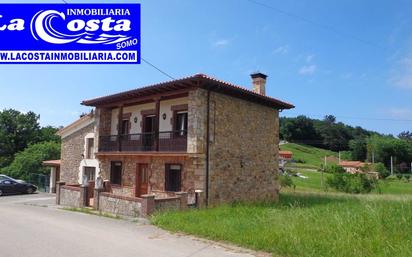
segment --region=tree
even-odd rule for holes
[[[334,124],[336,121],[336,117],[332,115],[326,115],[324,118],[324,122],[326,122],[328,124]]]
[[[319,142],[319,136],[316,131],[314,127],[313,121],[305,116],[302,115],[295,118],[283,118],[281,121],[281,134],[283,139],[293,142],[301,143],[311,145],[317,145]]]
[[[47,126],[41,128],[38,134],[37,142],[43,142],[50,141],[57,142],[59,143],[61,141],[60,138],[56,133],[58,130],[59,129],[51,126]]]
[[[364,161],[367,157],[367,144],[366,139],[362,138],[355,138],[357,139],[350,140],[349,143],[349,147],[351,151],[351,159],[353,160],[360,161]]]
[[[60,138],[55,133],[57,132],[57,128],[49,126],[41,128],[38,121],[40,117],[33,112],[23,113],[12,109],[7,109],[0,112],[0,169],[8,165],[12,162],[15,155],[17,153],[24,150],[28,145],[46,141],[60,142]]]
[[[398,138],[406,141],[412,142],[412,132],[408,131],[405,131],[401,132],[398,136]]]
[[[0,114],[0,168],[8,165],[12,161],[14,154],[24,149],[31,143],[35,143],[37,140],[38,132],[40,128],[38,121],[39,116],[32,112],[29,112],[25,114],[13,109],[9,109],[1,111]]]
[[[49,141],[51,142],[44,142],[31,145],[21,152],[17,153],[12,163],[7,167],[1,169],[1,173],[3,173],[12,177],[27,180],[31,173],[42,174],[46,174],[49,170],[43,166],[41,161],[60,158],[60,144],[55,142]]]

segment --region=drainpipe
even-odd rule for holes
[[[209,171],[210,149],[209,145],[210,133],[210,128],[209,124],[210,118],[210,89],[208,89],[207,94],[207,115],[206,120],[207,118],[206,131],[206,190],[205,194],[206,200],[206,207],[208,206],[209,202]]]

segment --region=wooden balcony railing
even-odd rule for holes
[[[135,134],[119,135],[100,136],[99,141],[99,152],[113,152],[117,151],[132,152],[144,152],[149,151],[172,152],[187,152],[187,131],[180,130],[182,131],[175,131],[144,133]]]

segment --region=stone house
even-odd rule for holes
[[[279,114],[281,110],[293,108],[293,105],[265,95],[266,75],[258,72],[252,75],[253,91],[201,74],[165,82],[111,95],[83,101],[82,105],[94,107],[93,112],[61,130],[59,134],[62,138],[62,149],[60,173],[60,180],[68,184],[80,184],[85,177],[91,182],[100,176],[105,182],[105,187],[110,193],[122,199],[140,198],[144,195],[154,195],[157,200],[172,196],[179,192],[188,192],[189,202],[194,201],[195,191],[199,192],[200,202],[212,205],[236,201],[275,200],[278,196],[279,186],[277,182],[279,142]]]

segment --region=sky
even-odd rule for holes
[[[314,118],[321,118],[327,114],[335,115],[338,121],[383,133],[396,135],[405,130],[412,130],[412,2],[397,0],[370,1],[348,0],[335,1],[321,0],[212,0],[206,1],[184,0],[140,0],[142,11],[142,57],[149,61],[173,77],[178,78],[198,73],[204,73],[251,89],[250,73],[258,71],[267,74],[268,78],[266,89],[267,95],[293,103],[297,108],[283,111],[280,115],[291,117],[305,115]],[[81,113],[90,111],[89,107],[80,106],[80,101],[168,80],[170,79],[146,63],[136,65],[0,65],[0,109],[14,108],[23,112],[31,111],[40,114],[40,125],[65,126],[78,118]],[[38,1],[9,1],[9,3],[42,2]],[[70,3],[79,3],[88,1],[65,0]],[[50,0],[49,3],[61,3],[60,0]],[[110,1],[130,3],[135,1]]]

